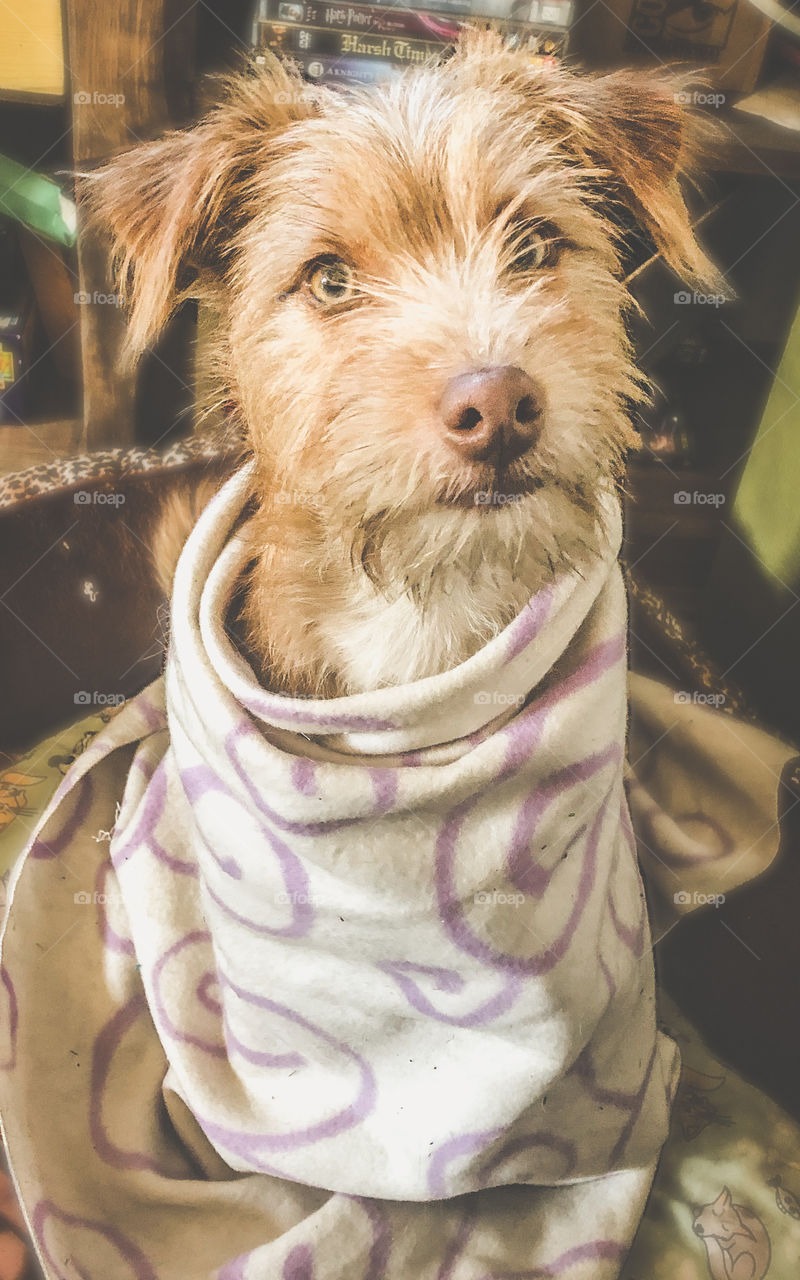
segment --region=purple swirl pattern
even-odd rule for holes
[[[483,1186],[493,1186],[508,1182],[518,1183],[526,1181],[530,1175],[517,1173],[500,1180],[497,1175],[501,1165],[516,1160],[519,1156],[543,1152],[553,1153],[560,1168],[557,1172],[546,1175],[554,1181],[568,1178],[575,1170],[578,1160],[578,1151],[575,1142],[554,1133],[544,1131],[533,1134],[519,1136],[503,1144],[497,1152],[483,1164],[481,1171],[481,1182]],[[544,1176],[537,1170],[537,1182]]]
[[[215,1058],[224,1059],[228,1057],[218,1010],[209,999],[209,988],[219,980],[213,969],[213,952],[210,944],[211,936],[206,930],[197,930],[181,937],[160,955],[152,970],[152,1001],[155,1020],[160,1033],[169,1040],[195,1048]],[[171,963],[177,960],[181,963],[176,967],[180,975],[180,1023],[175,1020],[178,1015],[177,1002],[169,997],[166,991]],[[192,1007],[188,1009],[184,992],[187,985],[194,995]],[[194,957],[186,954],[194,948]]]
[[[257,830],[261,840],[275,855],[283,887],[283,894],[291,907],[291,919],[284,925],[269,925],[236,909],[225,897],[223,886],[213,888],[207,876],[204,881],[205,890],[218,908],[237,923],[260,936],[295,938],[305,936],[311,929],[314,919],[308,877],[301,859],[264,821],[259,821]],[[221,795],[241,813],[243,808],[228,788],[206,764],[182,769],[180,775],[185,793],[194,813],[194,829],[204,850],[225,877],[241,882],[244,889],[249,892],[251,886],[240,863],[228,855],[221,859],[205,836],[196,810],[203,797],[215,794]],[[249,813],[245,817],[251,826]]]
[[[119,1280],[158,1280],[155,1270],[144,1253],[117,1228],[102,1222],[63,1211],[52,1200],[43,1200],[36,1205],[32,1217],[32,1228],[41,1253],[54,1280],[75,1280],[76,1275],[89,1279],[103,1275]],[[61,1258],[69,1259],[69,1271],[62,1268]],[[105,1270],[101,1272],[98,1268],[98,1259],[105,1263]]]
[[[600,834],[610,794],[608,793],[588,832],[577,890],[566,920],[557,935],[533,954],[523,956],[504,951],[480,938],[471,928],[454,882],[453,867],[456,855],[456,843],[463,819],[460,813],[455,823],[445,825],[437,841],[436,862],[437,887],[443,924],[457,946],[476,959],[512,974],[540,977],[552,970],[566,954],[574,937],[595,882]]]
[[[453,1280],[454,1269],[465,1253],[478,1222],[478,1211],[476,1199],[472,1198],[466,1202],[466,1206],[462,1213],[455,1232],[446,1244],[441,1264],[437,1272],[436,1280]]]
[[[68,811],[66,818],[61,812],[62,826],[53,831],[53,819],[48,821],[31,846],[28,857],[39,860],[48,860],[60,857],[76,835],[85,825],[93,803],[94,793],[94,784],[91,775],[85,774],[71,788],[73,797],[71,813],[69,804],[58,808],[66,807]]]
[[[450,1184],[448,1174],[449,1166],[458,1161],[467,1159],[483,1151],[502,1135],[502,1128],[458,1134],[438,1147],[431,1155],[427,1179],[429,1192],[432,1198],[440,1199],[448,1197]]]
[[[587,1045],[572,1066],[570,1073],[575,1075],[580,1081],[584,1089],[592,1100],[603,1106],[612,1106],[628,1111],[640,1103],[642,1092],[642,1084],[629,1092],[600,1085],[593,1061],[591,1047]]]
[[[348,767],[361,769],[371,779],[375,803],[363,813],[356,816],[309,821],[287,819],[268,803],[263,794],[254,786],[246,765],[241,756],[239,745],[240,740],[250,740],[260,744],[260,736],[249,721],[242,721],[228,735],[225,741],[225,751],[229,761],[255,808],[271,826],[286,833],[308,837],[312,837],[368,823],[390,811],[396,799],[398,778],[396,769],[363,769],[361,765]],[[342,770],[349,766],[339,765]],[[382,775],[380,779],[373,775]]]
[[[640,876],[635,843],[628,815],[627,804],[623,796],[620,815],[620,823],[623,839],[617,846],[611,871],[609,875],[606,904],[611,922],[617,937],[636,959],[642,959],[647,933],[647,913],[644,889]],[[615,892],[615,880],[622,868],[625,883],[630,884],[633,879],[638,886],[636,919],[633,924],[626,924],[618,909]],[[623,866],[624,848],[628,850],[628,867]]]
[[[435,1005],[431,995],[426,994],[421,981],[427,980],[429,988],[450,996],[461,995],[468,985],[464,977],[453,970],[405,962],[387,962],[380,966],[396,983],[410,1005],[418,1012],[443,1024],[462,1027],[475,1027],[487,1024],[511,1009],[521,994],[524,984],[514,976],[503,981],[497,992],[469,1010],[460,1014],[449,1012]]]
[[[18,1023],[18,1003],[13,982],[6,968],[3,965],[0,969],[0,1006],[4,1006],[0,1018],[0,1033],[3,1037],[0,1041],[0,1070],[9,1071],[15,1069]]]
[[[157,828],[165,813],[167,796],[166,757],[162,757],[152,774],[138,812],[137,817],[131,828],[121,837],[112,842],[111,857],[115,868],[119,869],[130,857],[137,847],[144,846],[156,860],[173,872],[194,877],[198,875],[196,863],[188,859],[183,859],[169,852],[156,835]]]
[[[248,1262],[254,1257],[257,1251],[253,1250],[241,1254],[227,1263],[218,1271],[216,1280],[246,1280],[246,1275]]]
[[[615,1168],[621,1160],[637,1122],[641,1114],[658,1054],[659,1042],[657,1036],[654,1040],[648,1063],[641,1086],[630,1108],[629,1116],[609,1157],[609,1168]]]
[[[114,871],[112,863],[103,861],[98,864],[95,880],[95,891],[94,898],[97,909],[97,917],[98,929],[105,948],[110,951],[131,956],[135,954],[134,943],[129,934],[123,934],[111,924],[111,914],[108,909],[109,899],[112,895],[109,889],[109,880]],[[119,895],[119,889],[114,876],[115,897]],[[118,917],[116,923],[120,923]]]
[[[153,969],[153,1001],[156,1023],[166,1038],[221,1059],[240,1057],[261,1067],[285,1071],[307,1070],[310,1064],[301,1051],[283,1048],[278,1053],[245,1044],[233,1030],[229,994],[241,1002],[272,1014],[285,1028],[275,1036],[284,1047],[287,1041],[287,1029],[293,1027],[335,1052],[355,1073],[355,1095],[351,1103],[325,1119],[313,1121],[302,1128],[283,1132],[250,1132],[219,1123],[209,1116],[195,1115],[211,1143],[246,1161],[257,1171],[275,1173],[274,1167],[264,1162],[264,1153],[288,1152],[334,1137],[362,1123],[374,1108],[377,1088],[373,1072],[365,1060],[352,1049],[286,1006],[238,986],[220,972],[218,979],[222,997],[223,1023],[215,1016],[218,1003],[209,990],[215,976],[210,968],[210,933],[195,931],[183,937],[160,957]],[[165,968],[178,956],[183,970],[187,966],[186,951],[194,947],[202,948],[193,966],[196,973],[194,1004],[208,1011],[206,1030],[198,1033],[191,1022],[188,1028],[175,1021],[176,1009],[168,1009],[164,985]],[[260,1035],[266,1034],[265,1024],[260,1021]]]
[[[627,1254],[629,1246],[607,1239],[599,1239],[571,1248],[549,1263],[531,1269],[485,1273],[479,1280],[554,1280],[568,1275],[570,1271],[588,1261],[597,1262],[621,1263]]]
[[[575,1142],[553,1133],[541,1131],[534,1134],[520,1135],[501,1144],[500,1148],[479,1161],[478,1184],[482,1189],[511,1182],[520,1183],[530,1180],[532,1173],[516,1171],[513,1176],[498,1177],[498,1171],[503,1164],[516,1160],[521,1156],[537,1154],[540,1160],[534,1159],[534,1165],[541,1165],[541,1152],[553,1153],[559,1167],[557,1172],[547,1171],[547,1177],[555,1182],[568,1178],[577,1167],[578,1153]],[[455,1162],[479,1155],[494,1144],[503,1134],[502,1128],[456,1135],[436,1149],[430,1160],[428,1183],[431,1194],[437,1198],[443,1198],[451,1193],[448,1169]],[[537,1166],[536,1173],[537,1182],[544,1176]]]
[[[281,1274],[282,1280],[315,1280],[315,1274],[311,1249],[306,1245],[299,1245],[294,1247],[286,1259]]]
[[[109,1080],[115,1057],[123,1047],[126,1035],[140,1020],[149,1018],[144,992],[137,992],[126,1005],[122,1006],[108,1021],[98,1034],[93,1045],[90,1082],[89,1125],[94,1150],[102,1161],[116,1170],[152,1171],[163,1177],[176,1177],[177,1168],[169,1168],[146,1153],[123,1148],[114,1141],[107,1130],[104,1118],[104,1106],[109,1086]],[[193,1176],[197,1172],[187,1161],[182,1161],[185,1176]]]
[[[385,1214],[376,1201],[356,1196],[355,1201],[361,1206],[369,1222],[372,1236],[364,1280],[385,1280],[393,1243],[391,1228]]]
[[[534,595],[519,615],[509,626],[508,645],[504,663],[509,663],[534,641],[539,635],[551,612],[554,600],[554,589],[548,586]]]
[[[292,784],[301,795],[308,796],[314,794],[316,786],[316,770],[314,761],[305,757],[294,757],[291,763],[291,776]]]

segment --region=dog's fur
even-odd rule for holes
[[[255,514],[248,527],[254,557],[243,608],[249,645],[266,683],[284,692],[332,695],[417,679],[462,662],[508,623],[549,575],[596,547],[600,496],[617,482],[633,437],[629,404],[643,394],[626,334],[616,208],[626,208],[648,230],[667,262],[687,281],[720,286],[693,236],[679,181],[694,159],[679,83],[652,73],[624,72],[598,77],[538,68],[487,33],[470,32],[447,63],[415,70],[380,90],[312,91],[281,66],[234,79],[224,102],[194,128],[139,147],[109,164],[89,181],[90,201],[113,232],[122,286],[130,304],[132,352],[154,339],[182,298],[199,296],[218,316],[221,395],[230,405],[256,459]],[[438,407],[447,382],[462,371],[496,365],[517,365],[535,380],[543,406],[537,445],[502,471],[457,457],[444,438]],[[320,305],[309,290],[309,274],[320,255],[343,260],[355,273],[356,290],[343,306]]]

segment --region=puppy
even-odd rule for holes
[[[615,490],[630,445],[629,402],[643,392],[628,346],[615,205],[634,211],[675,269],[694,283],[714,278],[692,234],[678,179],[691,157],[678,97],[662,81],[624,74],[595,79],[539,69],[489,36],[470,34],[446,65],[425,67],[379,90],[313,94],[283,69],[237,79],[225,103],[197,126],[117,159],[95,178],[90,199],[113,229],[134,354],[154,338],[183,297],[198,297],[216,315],[220,390],[252,455],[202,516],[176,571],[167,672],[130,702],[71,769],[20,867],[3,942],[3,998],[13,1011],[14,1041],[0,1091],[9,1154],[41,1255],[55,1276],[64,1257],[82,1276],[305,1278],[577,1275],[615,1280],[641,1216],[667,1129],[678,1069],[676,1046],[659,1031],[645,902],[623,788],[626,699],[624,590],[616,560],[620,523]],[[181,509],[165,515],[158,542],[174,545]]]
[[[629,406],[644,394],[624,325],[630,300],[621,278],[618,210],[634,214],[682,280],[720,287],[694,237],[679,183],[696,152],[677,85],[657,74],[625,71],[597,78],[536,67],[492,34],[471,31],[446,65],[424,68],[380,90],[312,91],[281,66],[233,80],[226,101],[194,128],[139,147],[94,174],[89,197],[95,211],[112,229],[121,287],[131,307],[130,352],[136,354],[153,341],[180,301],[194,296],[214,311],[220,392],[256,461],[251,562],[242,622],[249,653],[265,684],[276,691],[330,696],[404,683],[447,670],[468,658],[511,621],[542,583],[598,545],[598,504],[620,479],[626,451],[635,445]]]

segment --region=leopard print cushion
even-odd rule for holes
[[[68,489],[91,480],[175,468],[200,460],[234,456],[242,451],[241,441],[232,434],[214,433],[198,434],[179,440],[163,450],[156,448],[116,448],[105,451],[82,454],[34,466],[0,477],[0,511],[13,507],[24,501],[59,490]]]

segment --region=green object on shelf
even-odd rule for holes
[[[43,235],[68,248],[76,242],[76,211],[74,202],[64,194],[56,182],[8,157],[0,155],[0,215],[21,223],[32,231]]]
[[[794,592],[800,584],[800,415],[800,307],[790,330],[788,341],[778,368],[762,419],[740,482],[732,513],[734,523],[778,590],[785,587]]]

